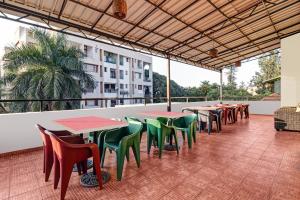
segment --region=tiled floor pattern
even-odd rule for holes
[[[130,162],[125,164],[123,178],[121,182],[116,181],[115,155],[107,153],[107,157],[104,170],[108,170],[112,174],[112,178],[102,191],[97,188],[82,188],[79,183],[79,177],[76,173],[72,175],[67,193],[66,199],[101,199],[110,200],[135,199],[139,200],[146,199],[152,200],[159,199],[186,200],[190,199],[209,200],[300,200],[300,134],[296,132],[283,132],[277,133],[273,128],[273,119],[269,116],[251,116],[250,120],[240,120],[236,124],[224,126],[221,134],[214,133],[210,136],[204,133],[198,134],[196,143],[190,151],[186,143],[181,146],[179,157],[175,152],[164,151],[160,161],[157,150],[153,150],[149,156],[147,156],[145,136],[141,145],[141,167],[137,168],[132,154]],[[49,182],[45,183],[42,171],[42,150],[29,153],[0,158],[0,199],[30,200],[39,199],[59,199],[60,189],[53,190],[53,179],[52,174]]]

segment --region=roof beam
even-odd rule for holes
[[[166,52],[170,52],[180,48],[181,47],[185,45],[190,44],[202,38],[201,37],[199,38],[197,37],[202,35],[201,34],[197,34],[197,35],[191,37],[187,39],[180,44],[175,45],[172,47],[166,50]],[[222,27],[220,28],[225,28],[232,25],[232,24],[225,26],[225,23],[229,21],[226,19],[210,27],[205,30],[203,30],[204,33],[212,30],[217,27],[221,25]],[[232,17],[236,17],[248,11],[248,10],[252,9],[258,5],[258,3],[257,3],[252,6],[242,11],[237,14],[232,16]],[[201,20],[203,18],[200,18],[197,20],[191,23],[193,24],[195,22],[195,23]],[[207,34],[209,34],[210,35],[215,33],[217,31],[213,31]],[[222,7],[223,6],[219,7],[222,8]],[[191,40],[193,41],[190,41]]]
[[[155,46],[160,43],[166,40],[167,39],[168,39],[189,27],[190,26],[186,26],[186,24],[183,28],[179,29],[165,38],[153,44],[153,46]],[[191,23],[190,24],[191,26],[195,24],[197,22],[204,19],[205,18],[209,16],[215,12],[216,12],[215,8],[214,10],[208,13],[200,18],[197,19]],[[231,1],[230,1],[226,3],[221,6],[222,8],[230,4],[230,2],[231,4],[233,0]],[[198,32],[197,34],[192,37],[195,37],[200,35]]]
[[[221,13],[224,17],[228,19],[228,21],[234,25],[239,31],[240,33],[244,35],[244,37],[246,37],[249,41],[250,42],[254,44],[256,44],[251,40],[252,39],[248,37],[247,34],[244,33],[239,27],[240,26],[235,25],[237,24],[233,22],[231,17],[229,17],[220,9],[213,3],[212,2],[211,0],[205,0],[208,1],[211,5],[212,6],[220,12],[218,13]],[[262,51],[262,53],[264,53],[259,47],[259,46],[256,47]]]
[[[174,15],[166,11],[160,7],[158,6],[159,9],[166,14],[170,15],[171,16],[170,20],[173,19],[177,19],[175,20],[179,21],[185,25],[185,26],[190,28],[194,30],[200,34],[205,34],[202,31],[194,27],[188,23],[184,21],[177,17],[177,15],[178,15],[182,12],[188,8],[189,8],[194,4],[198,2],[199,1],[193,1],[190,5],[185,7]],[[220,42],[216,40],[212,37],[205,35],[207,37],[211,40],[215,42],[221,46],[223,46],[228,49],[229,48],[225,46]],[[196,49],[199,51],[208,55],[209,55],[209,53],[205,51],[203,51],[199,49]],[[165,22],[157,26],[159,27],[165,24],[167,22]],[[152,48],[156,45],[154,44],[150,46]],[[151,1],[147,0],[145,1],[149,2]],[[231,4],[233,0],[231,0],[230,2]],[[144,35],[142,38],[145,37]],[[157,28],[157,27],[155,28],[156,30]],[[141,39],[140,37],[139,41]],[[173,40],[170,38],[169,38],[169,39]],[[152,1],[151,3],[153,4]],[[179,43],[181,43],[180,41]]]
[[[268,15],[264,14],[266,15],[263,15],[258,18],[256,18],[252,21],[247,21],[247,23],[239,27],[241,28],[245,27],[262,19],[266,17]],[[292,6],[300,2],[294,1],[294,2],[286,6],[278,8],[278,9],[272,11],[270,14],[273,14],[280,11]],[[234,29],[221,35],[214,38],[216,39],[220,38],[231,33],[237,31]],[[195,48],[199,48],[201,46],[206,44],[210,42],[211,41],[207,41],[202,43],[194,47]],[[194,49],[189,49],[182,52],[180,53],[183,54],[189,51],[193,50]],[[245,36],[242,36],[237,38],[234,40],[238,40],[244,37]],[[229,42],[224,43],[225,45],[230,43],[233,41],[229,41]],[[197,55],[189,57],[190,58],[200,55],[198,53]],[[265,11],[263,10],[262,10],[256,14],[263,12]],[[242,19],[245,20],[251,16],[247,16],[249,17]],[[271,25],[269,25],[265,27],[269,27]],[[255,30],[258,31],[263,30],[261,29],[259,30]],[[285,18],[284,20],[286,20]],[[252,34],[251,32],[250,34]]]
[[[250,46],[248,42],[246,42],[241,44],[240,44],[234,47],[231,47],[238,50],[236,51],[240,51],[242,48],[244,51],[243,46],[247,45]],[[274,32],[271,32],[271,33],[264,35],[254,39],[254,41],[257,41],[262,39],[266,37],[268,37],[274,34]],[[279,30],[279,32],[283,31],[298,25],[300,24],[300,22],[293,24]],[[229,56],[231,54],[232,56],[231,52],[228,52],[228,50],[223,50],[225,51],[219,52],[219,55],[220,57],[224,55]],[[203,63],[208,60],[212,60],[208,58],[204,58],[200,60],[197,60],[202,63]],[[270,39],[267,40],[274,40],[279,39],[276,37],[278,36],[274,37]],[[258,42],[258,43],[255,44],[258,45],[262,42]],[[298,16],[300,15],[300,14],[295,15]]]
[[[274,24],[274,21],[272,19],[268,9],[267,8],[265,4],[264,0],[261,0],[261,1],[266,12],[270,21],[270,22],[274,29],[277,34],[278,38],[280,38],[280,36],[276,27]]]
[[[98,9],[85,4],[77,0],[69,0],[69,1],[77,4],[90,9],[95,11],[103,13],[105,15],[107,15],[111,17],[119,20],[123,22],[131,25],[132,26],[136,25],[132,22],[127,21],[123,19],[119,19],[112,15],[108,13],[104,13],[103,11]],[[150,30],[145,28],[141,26],[137,26],[137,27],[149,32],[151,32],[161,37],[167,37],[159,33],[153,31],[156,31],[154,30]],[[173,41],[177,43],[179,43],[181,42],[174,39],[170,39]],[[137,41],[133,41],[133,42],[141,44],[140,43],[138,39]],[[198,50],[202,53],[204,53],[209,54],[206,52],[202,52],[204,51]],[[155,49],[153,48],[148,46],[148,49]],[[120,39],[124,39],[126,38],[122,38]],[[92,28],[90,31],[93,30]],[[152,1],[151,3],[153,4]],[[149,0],[145,0],[147,1]],[[190,48],[192,48],[191,46]],[[164,54],[166,54],[165,52]]]
[[[103,14],[102,12],[96,21],[95,21],[91,28],[92,29],[94,29],[96,25],[97,25],[104,15],[112,5],[113,3],[113,1],[111,1],[108,6],[107,6],[103,12]]]
[[[63,0],[63,1],[58,17],[60,20],[61,16],[62,15],[68,0]]]
[[[128,40],[122,38],[117,36],[93,29],[92,32],[89,27],[83,26],[77,23],[73,23],[68,21],[51,16],[21,7],[7,3],[0,4],[0,8],[6,9],[16,13],[21,13],[30,15],[31,19],[35,18],[41,20],[46,20],[53,23],[60,24],[64,26],[70,27],[91,33],[103,37],[107,37],[117,41],[126,43],[135,46],[148,51],[134,50],[127,47],[118,45],[113,45],[121,48],[148,54],[154,55],[150,53],[151,51],[155,52],[155,55],[159,57],[165,57],[168,55],[165,52],[158,49],[152,49],[145,45]],[[40,25],[36,23],[32,23],[27,21],[23,21],[21,22],[29,25],[34,26],[58,32],[83,38],[107,44],[111,44],[101,40],[94,40],[90,37],[86,38],[77,34],[69,32],[65,32],[60,30],[55,29],[51,27],[47,27]],[[187,59],[179,55],[174,54],[170,53],[169,55],[172,59],[177,58],[178,62],[182,62],[188,64],[190,64],[212,70],[216,70],[209,66],[205,66]],[[16,19],[6,16],[0,16],[0,18],[8,19],[9,20],[16,21]]]
[[[144,0],[147,2],[153,6],[154,6],[158,9],[165,13],[166,14],[171,16],[168,19],[161,23],[159,25],[152,29],[147,33],[137,40],[135,41],[138,42],[146,37],[152,33],[156,30],[164,25],[173,19],[177,17],[176,16],[183,12],[187,9],[194,4],[198,2],[198,0],[195,0],[187,6],[178,11],[175,15],[174,13],[173,15],[165,11],[155,4],[149,0]]]
[[[158,7],[165,3],[167,0],[164,0],[156,6],[149,12],[140,20],[129,30],[121,37],[124,38],[132,31],[144,21],[152,14],[156,11],[157,11]]]

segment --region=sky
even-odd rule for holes
[[[220,73],[197,67],[177,62],[171,60],[171,79],[175,81],[180,85],[186,87],[200,86],[201,81],[208,81],[212,83],[220,83]],[[0,27],[2,31],[0,31],[0,52],[2,51],[3,47],[9,45],[14,35],[17,26],[21,25],[26,27],[26,25],[3,19],[0,19]],[[258,60],[252,60],[254,61],[246,62],[242,63],[241,67],[237,68],[237,83],[239,84],[243,81],[247,86],[251,79],[254,75],[256,71],[259,71]],[[159,73],[163,75],[167,75],[167,60],[162,58],[153,56],[153,71]],[[227,82],[226,73],[223,72],[223,80],[225,83]]]

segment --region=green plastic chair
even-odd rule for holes
[[[176,130],[180,130],[182,133],[183,140],[185,140],[185,134],[187,135],[188,143],[188,147],[191,148],[192,148],[192,139],[196,144],[196,139],[197,121],[197,116],[196,114],[192,114],[190,115],[178,118],[173,120],[173,126],[174,126]]]
[[[116,152],[117,160],[117,179],[119,182],[122,178],[122,175],[125,156],[129,159],[129,148],[131,147],[133,151],[137,165],[139,168],[140,166],[140,133],[142,129],[142,124],[139,122],[132,120],[128,119],[128,125],[129,126],[116,129],[106,132],[105,137],[104,135],[103,151],[101,161],[101,167],[103,167],[104,166],[105,154],[107,147],[110,151],[111,150]]]
[[[175,129],[171,126],[168,126],[156,119],[146,119],[147,127],[147,153],[150,154],[151,147],[153,142],[155,142],[152,140],[155,140],[158,146],[159,150],[159,158],[161,158],[163,147],[164,149],[164,142],[166,138],[166,137],[170,137],[174,136],[177,153],[178,154],[179,152],[178,141]]]
[[[140,142],[142,139],[143,134],[146,130],[147,132],[147,126],[146,122],[144,122],[135,117],[125,117],[125,119],[128,123],[128,120],[132,120],[142,123],[142,128],[140,136]]]

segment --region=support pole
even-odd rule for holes
[[[171,110],[171,91],[170,87],[171,89],[170,82],[170,58],[168,55],[168,64],[167,68],[168,66],[167,73],[167,81],[166,79],[167,85],[167,111],[170,112]]]
[[[222,103],[223,99],[223,77],[222,68],[220,71],[220,103]]]

